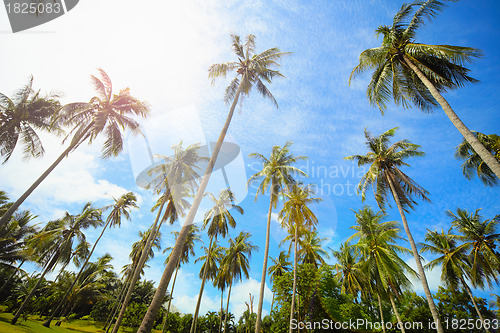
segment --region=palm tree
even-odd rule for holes
[[[151,228],[153,231],[146,242],[145,250],[141,256],[133,274],[132,280],[124,300],[112,333],[117,333],[129,302],[136,283],[140,276],[140,272],[147,259],[146,253],[151,246],[156,233],[160,228],[163,222],[170,220],[171,225],[179,216],[184,214],[183,210],[189,204],[184,201],[184,197],[189,194],[188,190],[194,189],[196,185],[196,180],[199,176],[196,171],[200,162],[207,159],[199,155],[199,144],[190,145],[186,149],[182,149],[182,142],[173,146],[174,156],[159,156],[163,162],[153,168],[148,172],[152,179],[148,187],[153,188],[161,195],[158,203],[153,208],[153,210],[159,207],[155,220]],[[163,290],[162,294],[153,299],[161,305],[164,299],[168,286],[160,283],[156,290]],[[173,255],[172,260],[176,261],[176,267],[180,257]],[[167,203],[163,217],[160,219],[165,203]],[[171,262],[166,264],[168,267]]]
[[[223,259],[221,265],[220,270],[225,271],[229,278],[229,286],[226,310],[226,314],[224,322],[224,332],[227,332],[227,322],[229,315],[229,304],[232,286],[233,282],[238,279],[241,281],[243,276],[248,279],[249,277],[249,261],[252,251],[259,249],[250,242],[251,234],[243,231],[234,239],[229,239],[229,246]]]
[[[219,333],[222,331],[222,327],[224,314],[224,308],[223,304],[224,296],[224,290],[229,286],[231,279],[230,273],[228,270],[224,270],[220,267],[216,269],[216,275],[212,278],[214,287],[221,290],[221,306],[220,310]],[[210,267],[218,265],[221,263],[225,253],[227,252],[227,248],[216,245],[213,245],[211,256],[212,260],[214,261],[214,265],[210,265]],[[200,257],[199,260],[203,260],[206,258]],[[208,253],[208,248],[205,252]],[[204,264],[206,264],[206,260]]]
[[[304,233],[303,237],[298,238],[298,243],[300,248],[297,254],[299,260],[302,260],[302,264],[312,264],[316,268],[325,264],[325,258],[329,259],[329,255],[321,246],[321,242],[326,240],[326,238],[319,238],[317,231],[313,231]]]
[[[333,256],[339,262],[334,265],[337,272],[335,275],[340,283],[342,293],[348,293],[352,295],[356,298],[358,293],[365,294],[366,292],[365,286],[367,285],[367,278],[362,266],[362,262],[360,259],[360,250],[354,246],[349,244],[349,242],[341,244],[339,251],[332,251]]]
[[[128,192],[120,197],[118,200],[114,199],[115,203],[105,207],[101,210],[105,210],[111,208],[111,211],[106,220],[106,222],[99,236],[95,242],[90,252],[81,266],[79,271],[72,284],[67,291],[52,314],[43,324],[46,327],[50,327],[51,322],[65,303],[70,293],[84,271],[88,262],[90,259],[99,241],[102,237],[108,225],[112,227],[121,225],[122,215],[125,219],[130,220],[129,209],[138,207],[136,203],[137,200],[133,192]]]
[[[412,104],[425,111],[429,111],[433,107],[439,104],[453,124],[482,159],[490,168],[496,176],[500,178],[500,162],[496,160],[459,118],[441,94],[447,90],[456,89],[469,82],[474,83],[478,81],[468,76],[469,70],[462,65],[482,55],[481,51],[475,48],[446,45],[434,45],[415,43],[416,30],[425,23],[425,19],[435,17],[444,5],[440,0],[430,0],[423,2],[418,0],[408,4],[404,4],[394,18],[392,26],[379,26],[375,34],[383,36],[382,46],[365,50],[360,54],[359,63],[352,72],[349,81],[357,75],[370,69],[374,70],[367,91],[368,99],[372,105],[377,105],[382,112],[386,107],[386,102],[390,101],[392,94],[395,104],[401,104],[405,107]],[[410,19],[415,6],[419,7]]]
[[[270,194],[270,202],[268,211],[266,233],[266,238],[263,267],[257,312],[256,333],[260,333],[262,307],[263,303],[267,264],[269,253],[270,227],[272,211],[277,206],[279,193],[285,188],[295,182],[293,176],[298,173],[303,176],[307,176],[303,171],[293,166],[297,161],[307,159],[303,156],[295,156],[290,153],[290,147],[293,142],[287,141],[283,147],[278,146],[274,146],[269,159],[258,153],[254,153],[249,156],[260,160],[263,164],[262,170],[251,176],[248,182],[249,185],[262,179],[257,191],[255,199],[256,201],[259,195],[264,195],[268,190]]]
[[[208,228],[207,232],[210,238],[207,257],[203,268],[202,281],[190,331],[192,333],[196,331],[198,314],[201,303],[205,282],[207,278],[207,271],[212,270],[210,257],[213,241],[217,241],[218,234],[225,238],[228,233],[229,226],[235,229],[236,222],[229,209],[233,209],[242,215],[244,212],[240,206],[234,204],[234,193],[228,188],[221,191],[218,199],[212,193],[205,193],[210,198],[214,205],[204,216],[203,228]]]
[[[179,260],[182,246],[186,239],[189,227],[193,222],[200,203],[202,199],[223,142],[228,129],[236,106],[241,95],[248,96],[253,85],[255,84],[260,94],[272,100],[277,106],[275,99],[262,80],[270,84],[274,77],[284,77],[280,72],[270,68],[279,66],[278,62],[285,53],[281,52],[278,48],[271,48],[259,54],[254,54],[255,46],[255,36],[249,34],[244,45],[241,44],[239,36],[233,35],[232,38],[234,51],[238,57],[238,61],[212,65],[209,71],[209,78],[215,79],[220,76],[225,77],[229,71],[236,70],[237,75],[226,90],[225,99],[226,103],[232,102],[226,121],[217,141],[193,202],[173,251],[173,258]],[[157,289],[157,293],[146,314],[138,332],[145,333],[150,332],[161,305],[162,298],[175,268],[174,259],[166,268]]]
[[[21,306],[17,311],[11,321],[12,324],[15,324],[27,305],[38,286],[41,281],[48,272],[54,268],[57,262],[68,262],[71,258],[73,242],[76,238],[81,243],[85,242],[85,236],[82,230],[91,227],[97,227],[102,225],[101,210],[92,207],[91,203],[87,203],[80,214],[76,215],[70,215],[67,211],[65,215],[60,221],[56,221],[53,226],[44,232],[39,234],[33,238],[32,242],[42,242],[49,243],[46,239],[54,240],[48,251],[50,254],[45,262],[45,268],[34,287],[33,287]]]
[[[55,168],[61,161],[86,140],[91,144],[103,132],[106,138],[102,148],[102,157],[107,158],[118,155],[123,150],[123,143],[122,130],[129,129],[134,134],[140,133],[140,125],[130,115],[146,117],[149,111],[145,103],[131,96],[128,88],[121,90],[118,95],[112,94],[112,86],[110,78],[103,70],[99,68],[100,78],[90,76],[99,96],[94,97],[87,103],[72,103],[64,106],[60,111],[57,118],[57,123],[67,126],[74,126],[70,133],[66,136],[65,141],[73,132],[74,134],[68,147],[31,186],[9,209],[0,219],[0,225],[5,224],[11,215]]]
[[[44,149],[42,143],[35,129],[59,133],[61,132],[60,127],[51,121],[61,106],[55,95],[51,95],[44,97],[40,96],[40,91],[34,91],[32,87],[33,81],[32,75],[27,84],[22,88],[17,91],[12,99],[1,93],[0,94],[0,154],[3,159],[3,164],[8,161],[20,140],[23,146],[24,158],[44,156]]]
[[[345,158],[348,160],[354,160],[358,161],[358,166],[371,165],[366,174],[361,179],[358,188],[364,201],[366,190],[373,185],[376,202],[383,211],[388,198],[389,190],[398,208],[408,240],[410,243],[412,252],[415,259],[419,275],[429,307],[439,333],[444,333],[442,328],[437,310],[429,288],[427,280],[416,245],[414,241],[406,219],[405,213],[408,209],[412,209],[416,203],[414,197],[422,198],[425,201],[429,201],[427,196],[428,192],[420,186],[400,169],[401,166],[409,166],[404,160],[410,157],[424,155],[419,149],[420,146],[411,143],[407,140],[401,140],[389,146],[389,139],[393,137],[397,128],[393,128],[376,137],[372,137],[369,132],[365,130],[366,143],[369,151],[366,155],[354,155]]]
[[[455,292],[457,289],[460,284],[466,290],[479,317],[487,333],[488,331],[484,325],[484,320],[475,301],[469,286],[465,280],[470,276],[471,264],[467,254],[469,243],[458,245],[456,235],[451,234],[451,227],[446,234],[443,229],[440,234],[436,231],[427,230],[425,239],[426,243],[422,245],[421,252],[430,252],[440,256],[425,265],[430,269],[434,268],[439,265],[441,266],[441,280],[447,288],[451,288]]]
[[[291,271],[291,262],[288,261],[289,255],[285,251],[281,251],[277,258],[270,257],[274,265],[269,266],[268,271],[270,278],[271,283],[273,283],[276,277],[283,276],[287,272]],[[271,314],[274,302],[275,293],[273,290],[273,294],[270,312]]]
[[[196,225],[191,225],[191,229],[189,234],[186,240],[184,250],[182,255],[177,265],[171,290],[165,320],[162,331],[166,333],[166,321],[167,321],[174,290],[177,274],[181,263],[189,263],[189,256],[195,256],[194,246],[195,248],[195,242],[201,241],[199,233],[199,229]],[[175,239],[178,237],[179,232],[174,231]],[[170,256],[166,258],[165,264],[168,264],[168,260],[170,260]],[[172,250],[172,247],[170,247],[164,250]]]
[[[279,213],[279,219],[282,223],[282,227],[287,229],[290,234],[294,232],[294,237],[293,241],[294,245],[294,268],[293,266],[294,275],[292,299],[290,317],[290,333],[292,332],[292,324],[294,313],[297,277],[298,249],[299,240],[298,235],[299,229],[303,229],[312,230],[316,225],[318,221],[316,216],[311,210],[309,206],[310,204],[321,201],[321,198],[312,197],[313,193],[311,187],[301,184],[293,183],[286,188],[282,193],[285,200],[283,207]]]
[[[492,186],[498,184],[499,179],[490,168],[489,166],[485,164],[481,158],[474,150],[468,142],[464,139],[456,148],[455,157],[459,159],[465,160],[462,166],[462,170],[465,177],[470,180],[474,176],[474,172],[476,172],[479,178],[485,185]],[[500,161],[500,136],[493,134],[488,135],[474,131],[473,133],[485,148],[494,156],[496,160]]]
[[[384,322],[381,299],[381,296],[389,298],[395,314],[402,331],[404,333],[404,326],[401,320],[395,304],[394,297],[400,295],[403,288],[407,289],[411,284],[405,273],[416,274],[397,253],[410,253],[410,250],[395,243],[399,240],[404,240],[399,235],[400,229],[396,221],[391,221],[383,222],[386,216],[383,212],[379,212],[375,213],[369,206],[365,206],[357,212],[355,212],[357,225],[350,227],[358,232],[349,238],[359,238],[358,244],[352,245],[360,250],[362,266],[368,281],[368,285],[377,295],[379,307],[381,322]],[[382,325],[383,330],[385,333],[385,325]]]
[[[474,287],[484,288],[484,282],[486,281],[491,289],[493,281],[498,284],[498,275],[500,272],[500,254],[497,250],[497,244],[500,240],[500,233],[498,233],[498,226],[500,222],[500,215],[495,216],[493,219],[483,221],[482,217],[479,213],[479,209],[472,213],[470,213],[466,210],[458,208],[456,214],[452,213],[451,211],[447,211],[447,215],[452,219],[452,224],[455,229],[460,234],[459,239],[465,242],[470,251],[469,257],[471,265],[470,272],[470,280]]]

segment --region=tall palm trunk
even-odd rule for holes
[[[397,206],[402,219],[403,225],[409,241],[410,243],[412,252],[415,260],[419,275],[429,307],[436,325],[436,328],[439,333],[444,333],[439,317],[439,315],[430,291],[424,269],[423,268],[417,248],[409,228],[403,208],[398,196],[395,186],[391,178],[392,174],[386,173],[386,178],[388,182],[391,189],[392,194]]]
[[[153,299],[139,328],[138,332],[145,333],[149,333],[153,326],[171,277],[175,268],[175,262],[181,257],[183,248],[199,206],[202,199],[223,142],[231,121],[237,103],[242,90],[242,83],[247,79],[243,78],[237,90],[224,126],[217,141],[205,172],[193,201],[192,205],[179,234],[175,245],[171,255],[173,260],[167,264]]]
[[[101,233],[98,238],[95,242],[90,252],[86,258],[86,259],[82,265],[79,272],[61,300],[52,314],[43,324],[43,326],[48,327],[50,327],[50,324],[53,319],[59,312],[61,308],[68,298],[70,293],[73,289],[84,270],[94,251],[99,241],[102,237],[106,229],[111,222],[111,220],[109,220],[105,225]]]
[[[297,271],[297,264],[298,260],[297,256],[297,252],[298,230],[297,225],[295,222],[294,241],[294,276],[293,280],[292,299],[290,315],[290,322],[289,333],[292,333],[292,323],[294,315],[295,299],[296,293]]]
[[[224,328],[223,332],[226,333],[228,332],[227,322],[229,317],[229,304],[232,287],[233,282],[233,278],[231,277],[230,285],[229,286],[227,302],[226,309],[225,317],[224,322]],[[232,272],[234,272],[235,262],[233,262],[233,267]]]
[[[479,317],[481,321],[482,325],[486,332],[489,332],[485,327],[484,319],[475,301],[472,293],[469,287],[463,278],[460,278],[461,282],[468,294]]]
[[[389,292],[389,298],[394,312],[397,318],[399,326],[400,325],[401,333],[405,333],[405,330],[404,325],[401,319],[398,311],[397,310],[393,295],[391,294],[393,293]]]
[[[0,294],[4,289],[10,282],[14,277],[17,273],[19,269],[20,271],[21,266],[25,263],[26,259],[24,259],[14,270],[14,271],[5,282],[0,289]]]
[[[267,267],[269,253],[270,231],[270,227],[272,210],[273,204],[275,184],[272,182],[271,187],[270,202],[268,212],[266,232],[266,239],[264,257],[260,288],[258,308],[257,309],[257,316],[256,320],[255,333],[260,333],[261,321],[263,303],[265,286],[266,279]]]
[[[208,265],[210,262],[210,257],[212,248],[213,236],[213,234],[210,238],[210,240],[209,247],[207,256],[203,273],[203,277],[198,298],[192,323],[190,330],[190,333],[192,333],[196,332],[198,314],[201,303],[203,291],[207,276],[208,269]]]
[[[36,283],[30,291],[29,293],[20,307],[15,314],[12,320],[11,319],[11,324],[15,324],[23,312],[28,303],[41,282],[44,277],[53,267],[56,263],[59,258],[59,254],[56,252],[53,256],[51,260],[46,266]]]
[[[137,281],[139,280],[142,268],[147,260],[149,252],[152,246],[154,240],[163,222],[163,220],[158,224],[164,205],[167,200],[170,196],[170,191],[167,189],[163,198],[158,212],[143,250],[139,259],[137,267],[135,267],[130,284],[122,305],[120,312],[113,328],[112,333],[117,333],[122,320],[125,314],[126,309],[130,300]],[[169,213],[170,205],[166,207],[165,216]],[[162,301],[165,295],[166,288],[164,288],[162,296]],[[174,257],[170,259],[175,260]]]
[[[476,137],[472,133],[456,114],[444,97],[439,92],[428,78],[421,72],[419,68],[412,63],[406,56],[403,56],[405,63],[412,69],[427,88],[431,94],[441,106],[443,110],[450,120],[474,150],[495,174],[500,179],[500,162],[496,160],[493,156]]]
[[[219,333],[221,333],[222,328],[222,324],[223,320],[222,321],[223,315],[223,293],[224,289],[221,289],[221,305],[220,316]]]
[[[81,143],[82,138],[86,135],[87,131],[91,128],[92,124],[89,124],[84,130],[77,138],[72,140],[72,142],[69,146],[49,167],[21,196],[17,201],[12,204],[12,205],[4,214],[0,219],[0,226],[6,224],[12,215],[17,209],[28,197],[57,166],[69,153]]]
[[[180,267],[180,261],[179,261],[174,275],[174,279],[173,281],[168,304],[165,319],[162,330],[162,333],[166,333],[166,325],[170,311],[170,310],[172,299],[173,294],[176,281],[177,274]]]
[[[379,307],[380,319],[382,327],[382,329],[384,333],[386,332],[384,319],[383,315],[381,299],[379,294],[377,291],[378,303]]]
[[[114,305],[112,310],[107,319],[105,324],[103,328],[106,332],[107,333],[113,322],[115,316],[125,296],[126,292],[128,289],[129,283],[132,277],[131,273],[126,279],[122,288],[116,301],[116,304]]]

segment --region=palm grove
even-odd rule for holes
[[[473,296],[474,289],[494,288],[500,271],[500,255],[497,250],[499,216],[483,217],[478,210],[471,212],[459,208],[449,212],[448,230],[428,230],[425,239],[414,240],[407,217],[418,204],[428,202],[430,194],[412,178],[409,161],[424,154],[419,145],[405,140],[393,141],[397,127],[376,135],[364,130],[367,151],[354,152],[346,158],[368,168],[357,187],[363,201],[371,190],[379,207],[366,206],[353,213],[352,236],[337,249],[323,248],[314,207],[322,202],[299,165],[307,157],[294,155],[292,142],[274,146],[270,152],[254,152],[248,157],[257,160],[262,169],[249,178],[248,185],[257,188],[255,200],[268,200],[265,243],[257,245],[250,232],[233,232],[244,209],[236,204],[232,188],[224,188],[218,193],[207,193],[206,188],[236,107],[253,89],[279,107],[269,87],[275,78],[285,77],[278,70],[281,59],[290,54],[274,47],[257,54],[253,34],[242,40],[234,34],[231,38],[235,61],[212,65],[208,75],[212,80],[235,73],[223,97],[230,110],[211,157],[203,157],[198,143],[185,147],[180,143],[172,148],[172,156],[158,156],[162,162],[149,171],[151,182],[147,185],[157,196],[157,202],[151,209],[155,217],[147,231],[138,235],[130,250],[130,262],[117,274],[111,263],[112,254],[92,258],[104,232],[113,233],[126,220],[131,220],[131,211],[150,207],[139,207],[135,193],[127,192],[102,208],[87,202],[78,213],[67,212],[57,220],[40,222],[33,212],[22,210],[21,205],[57,166],[83,143],[102,142],[102,158],[117,156],[123,149],[123,132],[140,133],[139,118],[149,116],[149,105],[132,96],[128,88],[114,93],[111,80],[104,70],[91,77],[96,93],[88,102],[61,105],[56,95],[45,95],[33,89],[33,77],[11,97],[0,93],[0,153],[5,164],[16,149],[22,149],[25,157],[41,158],[45,151],[37,132],[67,133],[63,142],[68,147],[19,199],[12,202],[6,192],[0,192],[0,298],[12,324],[31,318],[42,321],[46,327],[79,318],[95,320],[108,332],[126,328],[148,333],[155,329],[167,332],[292,332],[313,327],[301,327],[296,323],[320,321],[325,318],[336,324],[362,318],[369,322],[387,323],[378,327],[359,327],[374,331],[399,330],[403,332],[417,331],[406,322],[434,322],[423,330],[443,332],[444,323],[454,318],[478,318],[487,332],[494,314],[483,299]],[[468,180],[476,174],[488,186],[495,186],[500,176],[500,143],[498,135],[469,131],[443,96],[444,92],[475,82],[465,65],[481,55],[481,51],[470,47],[420,44],[415,41],[417,29],[428,19],[434,18],[444,6],[443,2],[430,0],[403,5],[390,25],[377,27],[376,34],[382,36],[382,46],[362,52],[349,80],[367,71],[372,72],[367,91],[369,102],[383,112],[390,101],[405,107],[414,106],[426,112],[440,106],[465,139],[456,147],[456,157],[464,160],[463,173]],[[175,285],[179,268],[191,261],[201,262],[199,295],[191,313],[182,315],[175,311]],[[232,287],[249,276],[251,257],[263,256],[262,276],[255,311],[252,294],[242,317],[236,318],[229,311]],[[163,224],[182,223],[180,231],[174,233],[175,245],[164,250],[168,255],[161,281],[149,281],[141,278],[148,263],[161,248]],[[269,257],[271,219],[274,212],[287,234],[281,243],[286,249],[275,258]],[[199,312],[204,288],[208,282],[220,291],[220,309],[203,314]],[[436,294],[431,294],[426,277],[426,268],[440,268],[442,285]],[[205,196],[213,203],[200,226],[192,224],[200,203]],[[262,316],[266,280],[272,284],[272,302],[269,316]],[[91,228],[99,229],[100,233],[94,244],[89,244],[85,232]],[[420,279],[425,297],[413,293],[411,280]],[[22,269],[26,262],[37,264],[41,272],[31,275]],[[393,203],[400,214],[391,220],[385,211]],[[414,257],[417,269],[413,270],[403,259],[405,255]],[[424,265],[420,255],[427,252],[437,258]],[[77,268],[76,273],[65,269],[70,262]],[[207,245],[200,240],[206,231],[209,241]],[[53,281],[45,277],[51,272],[55,273]]]

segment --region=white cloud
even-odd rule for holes
[[[234,314],[236,322],[243,313],[243,312],[247,310],[246,302],[250,304],[250,298],[249,293],[254,297],[254,301],[253,306],[254,312],[257,312],[258,302],[260,291],[260,281],[251,278],[248,280],[244,280],[244,281],[233,286],[232,291],[230,302],[230,311]],[[264,291],[264,303],[268,302],[269,308],[272,300],[272,292],[269,288],[266,283]],[[263,305],[262,318],[269,313]]]
[[[425,275],[431,292],[436,292],[441,284],[440,280],[441,272],[441,266],[437,266],[431,270],[425,270]],[[414,287],[414,291],[420,294],[424,292],[421,280],[416,278],[410,279]],[[418,272],[414,258],[410,258],[406,260],[406,263],[418,273]],[[426,266],[424,265],[428,262],[422,257],[422,265]]]

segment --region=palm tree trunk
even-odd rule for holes
[[[384,320],[383,314],[382,307],[381,299],[379,293],[377,292],[378,301],[380,317],[382,328],[384,333],[386,332]]]
[[[490,332],[485,328],[484,319],[475,301],[472,293],[469,287],[463,278],[461,278],[461,282],[468,294],[479,317],[482,323],[482,326],[486,332]]]
[[[412,252],[415,259],[419,275],[429,307],[436,325],[436,328],[439,333],[444,333],[440,320],[439,315],[430,291],[427,280],[420,258],[417,248],[408,225],[404,211],[401,203],[397,194],[395,186],[391,178],[390,174],[386,174],[386,178],[390,186],[392,194],[397,206],[402,219],[403,225],[409,241],[410,243]]]
[[[62,306],[66,301],[70,293],[73,289],[84,270],[86,265],[90,259],[99,241],[102,237],[111,220],[109,220],[105,225],[101,233],[98,238],[95,242],[90,252],[86,258],[86,259],[82,265],[79,272],[75,278],[73,282],[66,292],[65,294],[52,314],[43,324],[43,326],[48,327],[50,327],[50,324],[53,319],[59,312]]]
[[[153,299],[139,328],[138,332],[145,333],[149,333],[153,327],[156,317],[161,306],[162,300],[174,270],[175,270],[175,261],[181,258],[182,250],[201,201],[202,199],[223,142],[229,126],[242,89],[242,83],[240,83],[223,128],[218,139],[207,167],[196,194],[189,212],[185,220],[184,225],[179,234],[175,245],[171,255],[173,260],[167,264]],[[241,82],[245,81],[243,78]]]
[[[170,191],[167,189],[163,198],[157,215],[148,237],[137,266],[134,271],[130,284],[122,305],[120,312],[113,328],[112,333],[117,333],[122,320],[125,314],[126,309],[130,300],[137,281],[139,280],[142,268],[147,260],[149,252],[152,246],[154,240],[163,222],[163,219],[159,224],[157,228],[157,225],[159,220],[165,203],[170,196]],[[165,296],[166,290],[166,286],[162,294],[162,301]],[[175,257],[170,259],[175,260]],[[165,215],[168,213],[166,210]]]
[[[262,311],[264,294],[266,278],[268,257],[269,255],[270,228],[272,208],[273,207],[274,189],[274,184],[271,184],[272,191],[270,195],[270,201],[268,213],[266,232],[266,239],[264,257],[260,288],[258,308],[257,309],[257,316],[256,320],[255,333],[260,333]]]
[[[91,128],[92,124],[89,124],[84,130],[77,138],[72,140],[72,142],[69,146],[49,167],[23,194],[7,211],[0,219],[0,226],[6,224],[12,215],[17,209],[28,197],[42,182],[57,166],[66,156],[81,143],[80,140],[86,135],[87,131]]]
[[[52,258],[48,265],[47,265],[33,288],[32,288],[22,304],[15,314],[12,320],[11,319],[11,324],[14,325],[17,321],[22,313],[23,313],[25,308],[36,290],[44,277],[48,272],[50,270],[51,270],[59,258],[59,254],[55,253]]]
[[[421,72],[419,68],[412,63],[407,57],[403,55],[404,61],[416,74],[428,89],[431,94],[441,106],[447,116],[474,150],[495,174],[500,179],[500,162],[496,160],[493,156],[481,143],[466,126],[456,114],[449,104],[434,86],[430,80]]]
[[[227,323],[229,316],[229,310],[228,312],[230,297],[232,286],[232,280],[231,278],[231,282],[229,287],[228,294],[225,316],[224,323],[224,328],[223,332],[225,333],[228,332],[227,327]]]
[[[405,333],[404,325],[402,321],[401,320],[399,313],[397,310],[395,302],[393,296],[391,292],[389,292],[389,298],[394,312],[397,318],[402,333]]]
[[[0,296],[1,294],[1,293],[4,289],[9,283],[17,273],[26,260],[25,258],[19,265],[18,267],[14,269],[14,271],[5,282],[0,289]]]
[[[221,289],[221,307],[220,318],[219,333],[221,333],[222,327],[223,310],[223,293],[224,289]]]
[[[297,271],[297,264],[298,260],[297,255],[297,249],[298,231],[297,224],[295,224],[294,239],[294,276],[293,280],[292,299],[290,315],[290,322],[289,333],[292,333],[292,322],[294,315],[295,298],[296,294]]]
[[[166,324],[170,310],[172,299],[174,289],[177,275],[178,271],[180,267],[180,262],[179,260],[174,276],[174,278],[172,286],[169,300],[167,308],[165,319],[162,330],[162,333],[166,333]]]
[[[210,238],[210,240],[209,247],[207,256],[203,273],[203,277],[197,302],[193,319],[190,330],[190,333],[192,333],[196,332],[197,321],[199,310],[201,303],[203,291],[207,276],[208,268],[208,266],[210,262],[211,248],[212,250],[213,234]]]
[[[103,329],[107,333],[113,324],[114,318],[123,301],[129,286],[132,276],[132,272],[127,278],[120,293],[119,297],[115,306],[108,320],[106,320],[110,322],[106,324],[105,325]]]

